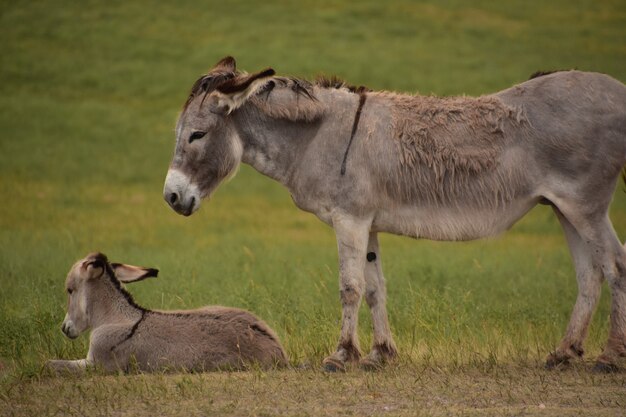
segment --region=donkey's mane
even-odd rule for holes
[[[92,255],[96,261],[99,261],[104,266],[105,274],[114,287],[116,291],[118,291],[131,306],[139,310],[144,314],[167,315],[181,317],[187,317],[194,314],[195,310],[178,312],[172,312],[148,309],[142,306],[137,303],[131,293],[126,290],[115,274],[114,268],[112,267],[119,264],[109,262],[107,256],[99,252]],[[217,319],[220,319],[219,315],[208,313],[203,313],[203,315]]]
[[[269,80],[257,93],[251,100],[254,105],[270,117],[296,121],[311,122],[319,119],[326,112],[327,104],[320,101],[316,95],[320,90],[344,90],[351,93],[360,94],[365,91],[371,91],[366,88],[349,85],[341,79],[335,76],[330,77],[320,76],[313,81],[292,77],[276,76]],[[295,103],[293,98],[295,95]]]
[[[143,312],[149,311],[149,310],[137,304],[134,299],[132,295],[123,287],[121,283],[116,276],[112,265],[109,261],[107,256],[100,252],[96,252],[88,256],[91,258],[102,267],[105,271],[104,273],[117,291],[122,294],[125,299],[130,305],[139,310]]]
[[[309,104],[297,103],[298,109],[289,110],[284,106],[274,104],[272,109],[257,99],[256,104],[265,112],[273,116],[285,118],[295,121],[300,120],[313,121],[324,112],[314,92],[315,88],[334,90],[340,90],[344,89],[355,94],[372,91],[366,87],[347,84],[343,79],[336,76],[320,75],[312,81],[296,77],[276,76],[269,78],[267,83],[257,92],[256,97],[265,95],[266,101],[276,87],[291,90],[298,98],[302,97],[308,100]],[[219,69],[199,77],[194,83],[183,108],[184,112],[195,97],[203,95],[204,97],[240,76],[245,76],[246,72],[230,71]]]
[[[311,122],[319,119],[325,113],[326,105],[318,100],[315,92],[320,89],[329,90],[343,90],[356,94],[372,91],[364,86],[356,86],[348,84],[342,79],[336,76],[330,76],[320,75],[312,81],[296,77],[280,76],[268,77],[266,83],[250,98],[250,102],[254,104],[257,108],[270,117],[295,121]],[[235,79],[248,75],[244,72],[228,70],[223,67],[219,67],[206,74],[201,76],[194,83],[183,108],[183,113],[196,97],[202,96],[202,102],[212,91],[221,91],[222,87],[231,85]],[[279,91],[292,93],[296,99],[295,104],[288,95],[276,96]]]
[[[575,70],[577,69],[575,68],[571,69],[566,69],[546,70],[548,71],[543,70],[539,70],[533,73],[529,78],[529,80],[530,80],[544,76],[560,72],[563,72]]]
[[[351,92],[356,93],[361,93],[373,91],[365,86],[357,86],[348,84],[342,79],[334,75],[330,76],[320,75],[315,80],[314,84],[319,87],[323,88],[340,89],[346,89]]]
[[[114,286],[116,290],[122,294],[125,299],[130,305],[143,312],[147,312],[151,310],[149,310],[137,304],[132,295],[123,287],[121,283],[116,276],[114,271],[110,263],[106,262],[106,274],[109,279]]]
[[[213,91],[215,91],[218,86],[232,79],[241,74],[240,72],[236,71],[235,72],[229,71],[213,71],[209,74],[203,75],[194,82],[189,95],[183,107],[183,111],[187,109],[187,108],[194,98],[203,94],[206,95]]]

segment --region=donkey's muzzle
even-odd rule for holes
[[[181,215],[188,216],[192,214],[198,208],[200,201],[200,194],[197,186],[189,181],[189,179],[186,175],[175,169],[170,169],[167,175],[164,187],[163,196],[165,200],[171,208]]]
[[[72,332],[71,328],[67,322],[66,324],[65,320],[62,324],[61,329],[64,334],[69,338],[72,339],[74,339],[79,335]]]
[[[170,193],[163,196],[173,210],[182,215],[187,216],[191,215],[193,213],[196,201],[195,197],[192,197],[188,204],[184,204],[184,203],[180,196],[176,193]]]

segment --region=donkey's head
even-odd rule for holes
[[[168,204],[178,213],[187,216],[198,210],[201,199],[209,196],[223,180],[234,174],[241,161],[243,150],[243,145],[231,121],[230,114],[240,107],[265,84],[275,72],[270,68],[255,74],[248,75],[237,72],[234,58],[226,57],[217,63],[209,72],[195,83],[178,121],[176,129],[176,149],[165,181],[164,197]]]
[[[65,335],[73,339],[93,325],[94,313],[108,311],[120,296],[124,297],[126,301],[134,304],[130,295],[121,287],[120,282],[125,283],[136,282],[149,277],[157,277],[158,270],[108,262],[107,257],[101,253],[92,253],[85,258],[75,263],[68,274],[66,281],[66,290],[68,294],[68,305],[67,312],[62,325],[62,330]]]

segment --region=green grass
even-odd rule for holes
[[[400,406],[423,408],[426,414],[502,414],[542,412],[524,406],[541,397],[541,381],[552,383],[545,410],[614,415],[625,403],[612,394],[624,386],[624,377],[589,376],[584,368],[555,375],[538,370],[543,359],[563,334],[576,294],[574,273],[559,225],[549,209],[539,206],[503,237],[471,243],[435,243],[383,235],[381,244],[388,287],[390,321],[401,352],[400,364],[384,372],[333,377],[310,371],[197,376],[131,376],[52,379],[40,374],[45,359],[85,357],[88,336],[70,342],[58,331],[65,311],[64,277],[72,263],[90,251],[101,250],[113,260],[161,268],[161,277],[129,288],[141,304],[153,308],[187,308],[216,303],[251,309],[277,330],[294,364],[307,363],[316,368],[337,342],[340,316],[336,246],[331,228],[295,208],[284,188],[246,167],[192,218],[176,216],[162,200],[161,189],[174,144],[173,125],[193,81],[224,55],[235,55],[240,67],[251,72],[271,65],[278,73],[308,77],[332,73],[372,88],[448,95],[489,93],[520,82],[537,69],[568,68],[602,71],[626,82],[626,5],[621,1],[494,2],[490,1],[294,2],[153,2],[101,1],[0,1],[0,285],[0,414],[85,413],[96,404],[132,404],[132,396],[162,405],[168,414],[179,413],[171,404],[195,402],[192,414],[216,412],[221,415],[317,414],[326,395],[337,414],[407,414],[406,410],[367,399],[376,383]],[[586,344],[589,358],[598,355],[606,339],[609,300],[606,287]],[[610,213],[619,236],[626,234],[626,194],[618,191]],[[310,389],[319,398],[271,407],[279,392],[291,400],[305,394],[285,388],[294,384]],[[365,349],[372,337],[366,308],[362,309],[360,337]],[[86,403],[73,410],[62,405],[78,388]],[[485,404],[467,400],[480,389],[490,391]],[[515,395],[498,388],[498,372],[508,372],[505,381]],[[596,399],[599,385],[606,394]],[[189,381],[191,394],[182,392]],[[338,394],[355,400],[342,402]],[[112,407],[108,414],[124,414]],[[256,409],[244,400],[258,402]]]

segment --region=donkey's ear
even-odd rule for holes
[[[217,62],[211,70],[212,71],[218,71],[235,72],[236,70],[236,63],[235,59],[231,56],[227,56],[223,58],[218,62]]]
[[[87,272],[88,279],[93,279],[98,278],[104,274],[108,260],[106,256],[99,252],[88,254],[84,261],[83,265]]]
[[[268,77],[272,77],[275,73],[274,69],[269,68],[260,72],[245,76],[233,78],[221,84],[216,87],[215,99],[211,103],[211,111],[221,114],[228,114],[245,103],[247,99],[256,93],[266,82]]]
[[[157,277],[158,273],[157,269],[150,268],[146,268],[123,264],[117,263],[112,263],[111,266],[113,269],[117,278],[121,282],[126,283],[137,282],[145,279],[151,277]]]

